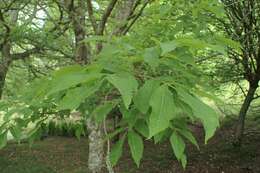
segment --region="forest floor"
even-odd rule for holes
[[[194,127],[193,129],[200,141],[201,145],[200,151],[189,144],[187,149],[188,157],[188,164],[186,170],[184,171],[174,157],[172,150],[169,143],[160,144],[159,147],[149,142],[145,146],[145,155],[140,168],[136,168],[130,156],[129,151],[127,146],[125,146],[124,154],[119,164],[115,169],[117,173],[260,173],[260,121],[254,120],[248,121],[244,138],[243,145],[239,148],[234,147],[232,143],[234,139],[232,135],[234,127],[234,121],[228,121],[219,129],[214,137],[209,141],[208,145],[203,145],[203,129],[199,127]],[[12,144],[0,151],[0,173],[86,173],[87,167],[87,140],[82,138],[79,142],[76,138],[63,137],[49,137],[44,140],[36,142],[31,148],[26,144],[19,144],[21,145]]]

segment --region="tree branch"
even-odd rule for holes
[[[240,85],[239,81],[236,82],[236,83],[239,88],[243,94],[245,98],[247,94],[245,93],[249,91],[244,91],[243,87]]]
[[[98,31],[97,30],[98,35],[103,35],[103,34],[105,27],[106,23],[114,8],[117,2],[117,0],[111,0],[105,11],[102,16],[101,20],[99,24]]]
[[[36,47],[25,51],[21,53],[16,53],[11,55],[12,59],[12,60],[16,60],[25,59],[30,57],[30,55],[40,53],[42,50],[39,48]]]
[[[95,34],[97,34],[97,25],[96,20],[93,14],[93,8],[91,0],[87,0],[87,9],[89,17],[90,20]]]
[[[139,12],[138,12],[130,23],[123,32],[122,34],[125,35],[131,28],[134,24],[139,18],[143,13],[143,12],[146,7],[151,1],[152,0],[147,0],[142,7]]]
[[[0,10],[0,24],[1,22],[6,29],[6,34],[4,40],[4,42],[6,42],[9,36],[10,30],[10,28],[7,24],[4,18],[4,16],[2,12],[2,10]]]
[[[142,0],[137,0],[134,5],[132,10],[131,11],[129,15],[129,19],[132,19],[130,18],[134,17],[134,13],[137,7],[140,5],[141,1]]]
[[[255,94],[257,95],[252,99],[254,100],[260,98],[260,95],[259,95]]]

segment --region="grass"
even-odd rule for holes
[[[36,172],[45,173],[55,173],[55,171],[51,170],[53,169],[49,167],[39,163],[36,161],[34,160],[37,158],[31,157],[24,157],[23,159],[11,160],[5,160],[5,158],[0,158],[0,161],[1,173],[38,173]]]
[[[216,134],[213,139],[210,140],[208,145],[203,145],[203,129],[199,127],[192,127],[192,128],[200,142],[201,149],[199,150],[187,143],[188,166],[184,171],[176,160],[168,142],[156,146],[150,142],[146,141],[145,148],[144,157],[142,160],[140,168],[136,167],[131,158],[127,145],[125,145],[123,156],[120,160],[119,164],[115,169],[116,173],[218,173],[222,172],[229,173],[260,173],[260,140],[260,130],[259,121],[250,120],[250,117],[247,125],[243,144],[241,148],[234,148],[232,144],[233,121],[227,122]],[[31,148],[26,144],[19,144],[21,145],[12,144],[0,151],[0,172],[3,173],[87,173],[87,166],[88,144],[87,140],[83,137],[80,141],[74,138],[66,137],[49,137],[42,141],[36,142]]]
[[[0,162],[0,167],[1,173],[64,173],[80,173],[86,170],[87,150],[87,143],[85,139],[79,141],[74,138],[56,137],[52,137],[45,140],[36,142],[32,147],[29,147],[28,144],[15,145],[15,144],[10,145],[0,152],[1,157]]]

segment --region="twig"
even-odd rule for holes
[[[240,89],[242,92],[244,96],[245,98],[247,94],[246,93],[242,87],[239,83],[239,82],[238,80],[237,84]]]

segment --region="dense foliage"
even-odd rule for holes
[[[104,131],[103,142],[108,141],[108,157],[112,166],[116,165],[122,154],[124,143],[128,143],[133,159],[138,167],[143,156],[144,140],[151,140],[155,143],[169,141],[177,159],[185,167],[187,163],[186,141],[200,148],[190,128],[191,124],[202,124],[205,132],[205,144],[212,137],[219,126],[219,115],[205,102],[205,98],[216,101],[220,101],[211,92],[219,93],[219,86],[231,82],[240,84],[244,79],[240,69],[247,70],[252,66],[242,63],[250,58],[242,55],[246,50],[242,42],[232,34],[227,32],[226,23],[231,29],[230,33],[235,30],[230,15],[229,3],[234,2],[205,0],[191,1],[153,1],[145,0],[127,1],[92,1],[72,0],[39,2],[35,0],[28,0],[23,2],[7,1],[1,2],[0,17],[1,24],[0,29],[2,37],[0,44],[1,51],[0,60],[0,98],[5,84],[4,98],[0,103],[0,149],[7,145],[9,133],[18,141],[29,139],[30,143],[40,138],[45,131],[50,127],[50,122],[75,118],[75,135],[79,138],[96,130]],[[107,131],[112,126],[108,123],[111,118],[118,119],[115,129]],[[110,150],[110,140],[116,136],[119,138]],[[85,129],[88,121],[95,125],[96,129]],[[238,54],[235,59],[241,57],[242,61],[238,63],[232,58],[234,52]],[[258,67],[252,74],[257,77]],[[259,57],[251,62],[257,64]],[[259,39],[254,36],[252,43]],[[230,71],[231,67],[239,70]]]

